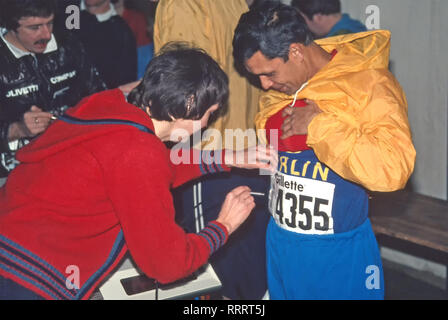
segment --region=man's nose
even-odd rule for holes
[[[272,82],[268,77],[264,76],[259,76],[261,85],[264,90],[267,90],[271,88],[273,84],[273,80]]]
[[[51,39],[52,31],[53,30],[52,26],[44,25],[43,25],[41,29],[41,37],[45,39]]]

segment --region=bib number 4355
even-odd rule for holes
[[[303,193],[296,190],[288,190],[276,184],[272,185],[270,201],[270,211],[279,226],[283,228],[297,233],[312,234],[330,234],[334,233],[333,229],[332,206],[334,185],[318,181],[307,181],[301,180],[301,184],[305,185]]]
[[[295,194],[289,192],[285,193],[284,199],[289,201],[290,205],[289,208],[290,218],[284,217],[283,198],[283,190],[279,189],[275,209],[275,214],[277,214],[279,222],[286,225],[291,228],[299,228],[305,231],[312,230],[313,228],[318,231],[328,232],[330,227],[330,217],[321,207],[322,204],[328,206],[329,202],[328,200],[320,198],[314,198],[309,196],[303,195],[296,196]],[[304,218],[298,219],[298,215]]]

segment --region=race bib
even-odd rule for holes
[[[327,182],[284,174],[280,172],[278,172],[271,177],[271,187],[269,197],[269,208],[272,215],[276,222],[281,228],[294,232],[302,234],[314,234],[321,235],[334,233],[332,210],[335,185]]]

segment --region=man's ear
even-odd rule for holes
[[[148,106],[144,108],[146,109],[145,110],[147,114],[151,117],[151,112],[149,106]]]
[[[300,43],[292,43],[290,46],[289,51],[288,58],[294,61],[302,62],[304,55],[304,45]]]

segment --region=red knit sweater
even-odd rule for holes
[[[87,299],[101,280],[117,265],[127,250],[144,273],[164,284],[187,276],[206,262],[211,254],[227,240],[227,230],[217,222],[213,222],[199,234],[187,234],[174,221],[174,211],[170,189],[206,173],[229,169],[223,165],[187,164],[173,165],[170,161],[170,152],[156,136],[126,125],[75,125],[56,120],[43,135],[17,153],[17,159],[22,162],[10,175],[6,185],[0,189],[0,275],[9,278],[48,299]],[[152,121],[144,112],[127,103],[119,90],[111,90],[88,97],[77,106],[69,111],[69,115],[84,119],[118,119],[134,121],[153,130]],[[71,265],[77,267],[80,273],[80,288],[72,290],[66,286],[66,278],[72,275]]]

